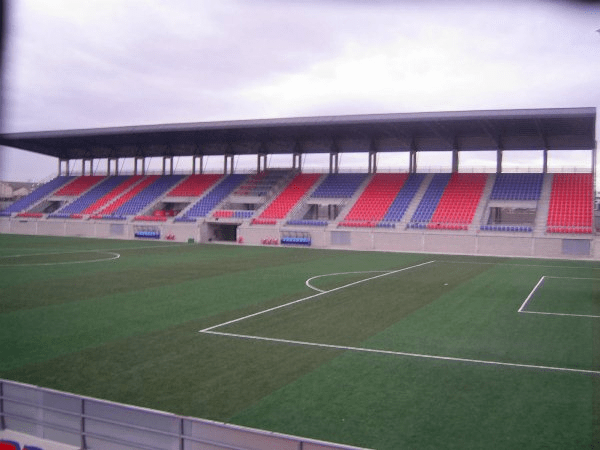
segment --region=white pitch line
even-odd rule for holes
[[[536,291],[541,284],[542,284],[545,277],[546,276],[542,276],[536,285],[529,294],[521,306],[518,311],[519,313],[523,312],[525,311],[523,311],[527,304],[533,296]]]
[[[325,344],[300,341],[272,338],[237,334],[213,331],[202,331],[203,333],[253,340],[257,340],[282,343],[289,344],[333,349],[358,352],[411,357],[434,360],[458,362],[495,366],[501,366],[561,372],[566,372],[591,375],[600,376],[600,371],[549,366],[503,362],[499,361],[483,360],[445,356],[385,350],[372,349],[356,347]]]
[[[70,254],[80,253],[97,252],[107,252],[116,251],[144,249],[167,248],[172,248],[184,246],[188,246],[192,245],[188,243],[176,244],[169,244],[165,243],[162,245],[147,246],[135,247],[127,247],[107,249],[95,249],[81,250],[62,252],[34,253],[28,254],[6,255],[0,255],[0,259],[5,258],[11,258],[31,256],[42,256],[49,255]]]
[[[439,262],[443,262],[455,264],[480,264],[495,265],[504,266],[527,267],[554,268],[567,269],[585,269],[600,270],[600,267],[580,266],[563,266],[553,265],[531,264],[522,264],[518,263],[516,264],[510,263],[494,262],[472,261],[463,261],[441,260],[436,260]]]
[[[355,271],[353,272],[331,273],[332,274],[319,275],[312,277],[307,280],[306,279],[305,285],[311,289],[315,290],[322,293],[328,292],[329,291],[322,290],[310,284],[310,281],[317,278],[333,276],[339,275],[354,274],[377,273],[386,273],[390,271]]]
[[[521,313],[536,314],[543,315],[564,316],[577,317],[596,318],[600,318],[600,316],[596,315],[577,314],[567,313],[544,312],[534,311],[525,311],[524,309],[542,283],[545,278],[558,279],[588,280],[598,280],[598,278],[587,278],[565,277],[542,276],[536,285],[532,290],[525,300],[517,312]]]
[[[34,263],[12,264],[0,264],[0,267],[13,267],[46,266],[60,265],[73,264],[78,264],[91,263],[116,260],[122,256],[119,253],[106,251],[91,251],[88,253],[96,253],[113,255],[112,257],[100,259],[92,260],[68,261],[59,262],[43,263]],[[72,253],[80,253],[78,252],[69,252]],[[32,256],[30,255],[22,255],[25,256]],[[60,253],[53,253],[56,254],[62,254]]]
[[[200,330],[201,333],[206,332],[224,326],[242,321],[246,319],[261,315],[273,311],[293,305],[329,293],[339,290],[361,283],[382,277],[419,267],[435,262],[435,260],[434,260],[412,266],[388,272],[361,280],[329,290],[329,291],[322,292],[290,302],[255,313],[219,324]]]
[[[590,278],[572,277],[565,277],[549,276],[545,276],[546,278],[559,279],[579,280],[591,280],[600,281],[600,278]]]
[[[522,313],[535,314],[543,315],[564,316],[579,317],[596,318],[600,318],[600,316],[598,315],[586,315],[582,314],[562,313],[544,312],[532,311],[518,311]]]

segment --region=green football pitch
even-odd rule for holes
[[[295,435],[377,449],[555,448],[562,449],[600,448],[600,264],[588,261],[546,260],[259,247],[0,235],[0,377],[98,398]]]

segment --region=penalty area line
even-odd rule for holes
[[[254,317],[273,311],[299,303],[330,293],[355,285],[368,281],[397,273],[429,264],[434,263],[435,259],[427,262],[388,272],[351,283],[332,289],[328,291],[324,291],[274,307],[235,319],[219,324],[200,330],[200,333],[206,332],[228,325],[235,323]]]
[[[559,367],[528,364],[513,363],[498,361],[482,360],[445,356],[386,350],[372,349],[357,347],[326,344],[257,336],[245,335],[214,331],[201,331],[201,333],[245,339],[281,343],[292,345],[296,345],[364,353],[371,353],[385,355],[410,357],[433,360],[444,361],[468,363],[492,366],[500,366],[560,372],[583,374],[587,375],[600,376],[600,371]]]
[[[543,276],[542,276],[536,285],[529,294],[521,306],[518,310],[519,313],[526,312],[524,310],[528,303],[541,285],[543,284],[544,280],[547,277]]]

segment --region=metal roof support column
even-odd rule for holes
[[[111,162],[113,162],[114,160],[115,166],[115,170],[114,175],[119,175],[119,170],[118,166],[119,158],[109,157],[107,163],[107,175],[110,176],[111,174]]]
[[[301,164],[302,159],[302,154],[300,153],[293,153],[293,169],[301,172],[302,169]]]
[[[459,148],[457,138],[455,137],[454,139],[452,155],[452,173],[457,173],[459,170]]]
[[[169,163],[169,175],[173,175],[173,156],[163,156],[162,171],[162,175],[167,175],[166,170],[167,160]]]
[[[417,151],[416,144],[414,138],[413,138],[410,145],[409,156],[409,173],[416,173],[417,171]]]
[[[145,164],[144,163],[144,158],[142,157],[135,156],[134,159],[134,175],[138,175],[138,163],[141,159],[142,163],[142,172],[143,172]]]
[[[293,169],[296,170],[296,169],[301,172],[302,168],[302,146],[300,142],[296,141],[294,144],[294,148],[292,156],[293,156]]]
[[[330,149],[330,163],[329,172],[332,173],[338,173],[339,171],[339,148],[338,144],[334,138],[332,141]]]
[[[376,173],[377,171],[377,160],[378,146],[375,140],[376,139],[371,139],[370,143],[369,154],[368,169],[368,173]]]
[[[544,174],[547,173],[548,169],[548,150],[546,147],[543,151],[543,172]]]
[[[192,166],[192,173],[196,175],[196,161],[198,161],[198,165],[199,171],[198,173],[202,174],[203,172],[203,155],[193,155]]]
[[[233,175],[234,169],[234,155],[228,153],[224,155],[224,174],[228,174],[228,164],[229,166],[229,173]]]
[[[369,151],[368,169],[368,173],[376,173],[377,171],[377,152],[375,152],[371,151],[370,153]]]
[[[339,171],[339,154],[336,152],[331,152],[330,154],[329,169],[329,173],[338,173]]]
[[[263,153],[258,153],[257,156],[257,173],[267,169],[267,155]]]
[[[69,159],[59,158],[59,162],[58,171],[59,176],[63,175],[63,164],[64,166],[64,175],[69,177],[70,173],[69,164],[70,160]]]
[[[596,175],[597,153],[597,141],[595,141],[594,147],[592,150],[592,167],[593,189],[593,200],[592,198],[593,205],[593,209],[595,205],[596,187]]]
[[[503,152],[502,148],[498,148],[497,153],[496,169],[496,173],[498,174],[502,173]]]

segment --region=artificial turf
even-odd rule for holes
[[[600,310],[600,267],[596,262],[469,257],[216,245],[186,245],[152,242],[0,235],[0,377],[120,402],[287,433],[379,449],[419,448],[592,448],[600,442],[600,318],[526,314],[516,312],[542,275],[559,277],[538,291],[527,308],[547,312],[584,311],[593,316]],[[529,367],[487,365],[481,363],[346,351],[340,348],[314,347],[251,339],[259,337],[549,367],[589,370],[590,374]],[[226,322],[307,297],[305,301],[223,326]],[[244,339],[198,332],[211,326],[216,331],[250,336]],[[578,284],[573,278],[589,279]]]

